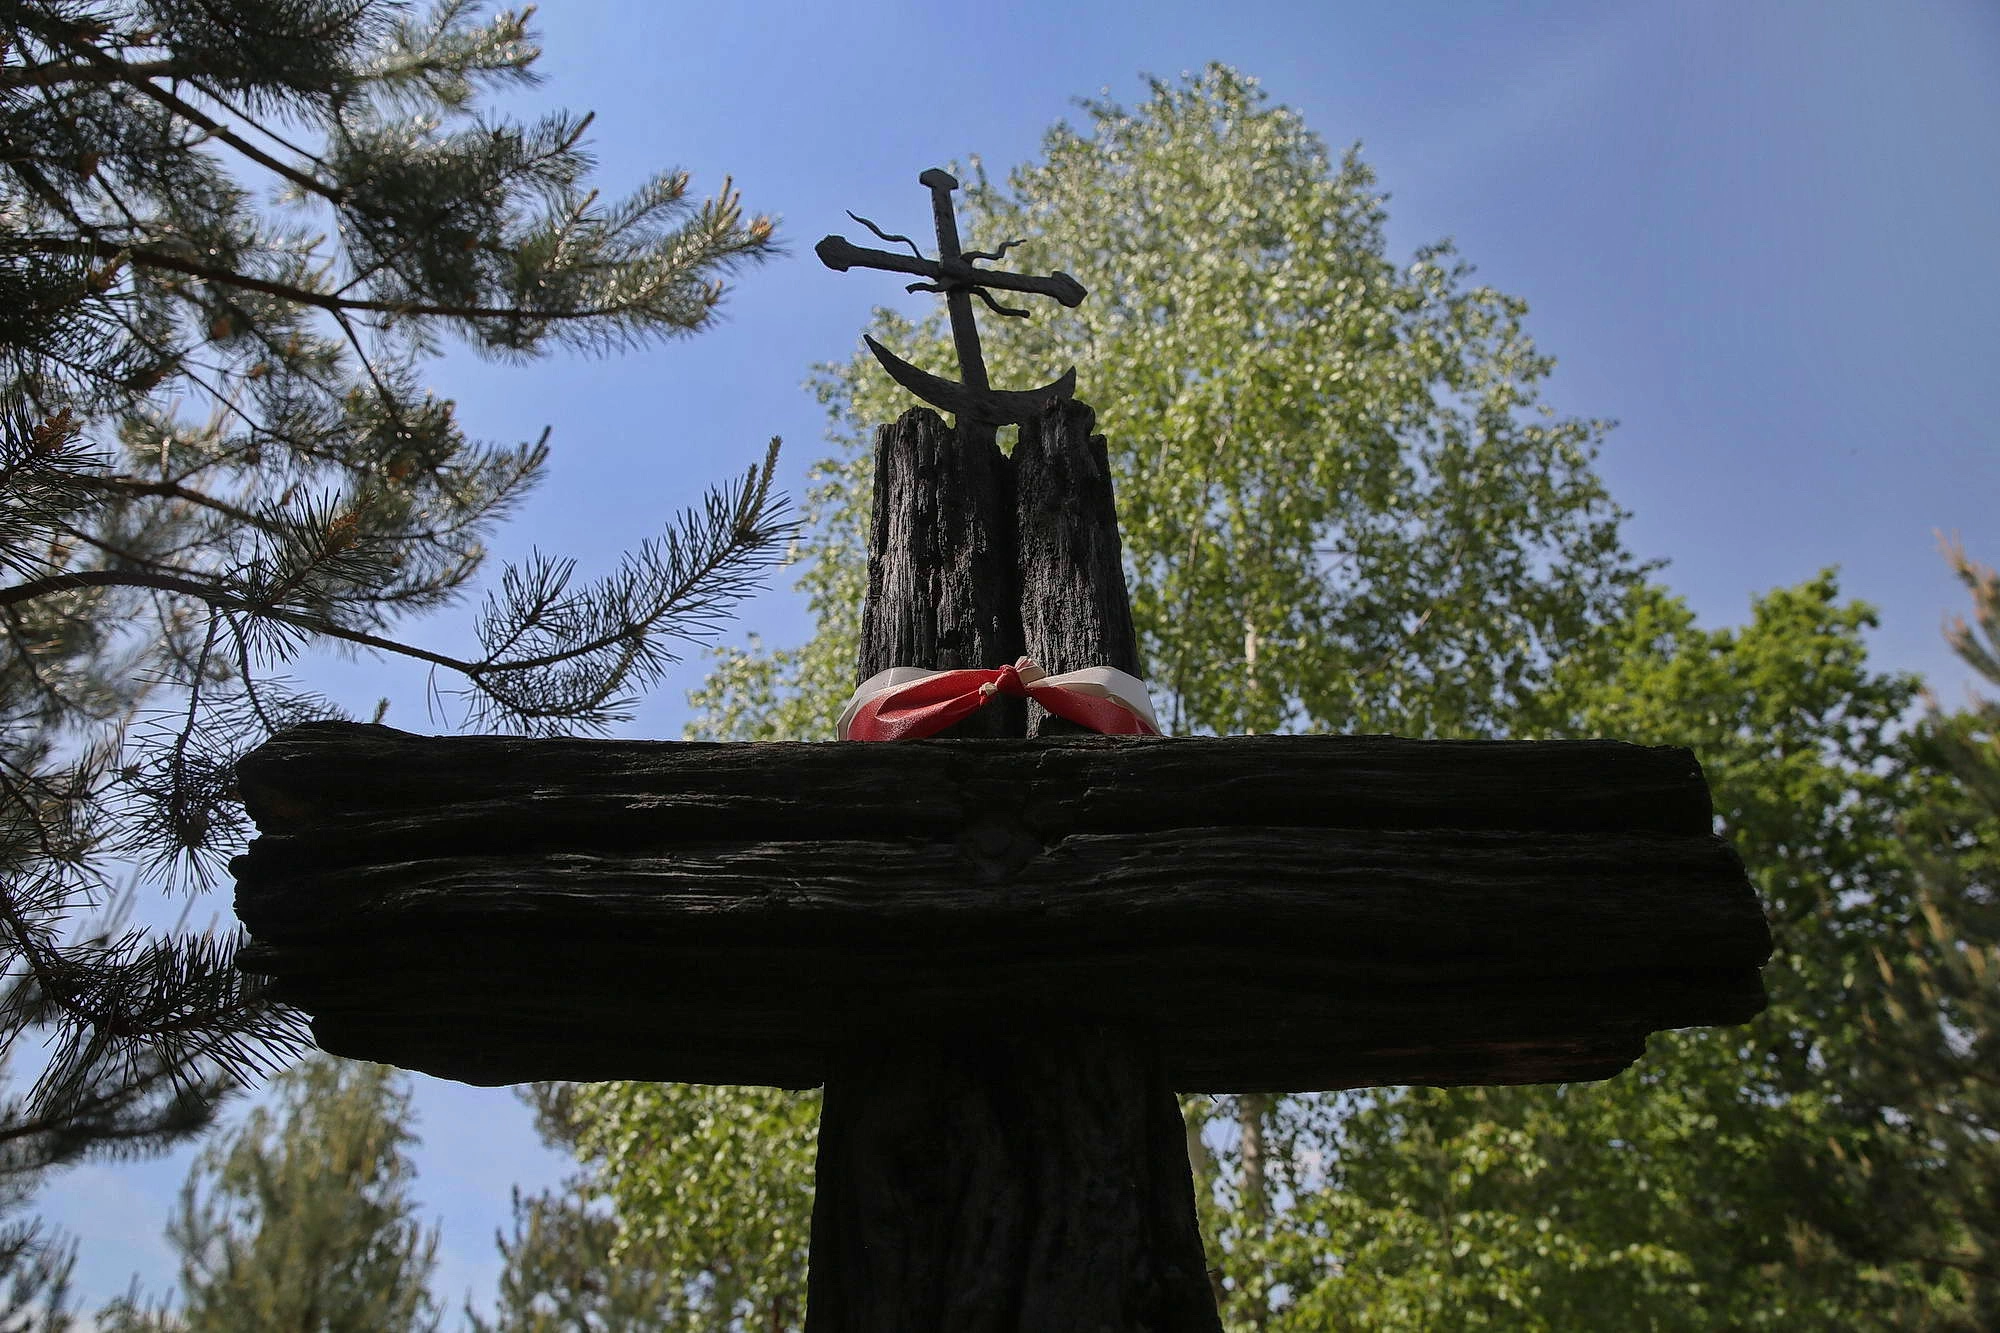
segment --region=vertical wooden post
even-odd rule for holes
[[[856,682],[891,667],[984,668],[1013,662],[1023,651],[1016,576],[1012,466],[985,431],[982,438],[962,439],[934,412],[919,407],[877,430],[867,589]],[[949,737],[1016,737],[1026,735],[1024,700],[998,699],[942,734]]]
[[[1020,608],[1025,652],[1052,675],[1092,666],[1111,666],[1143,679],[1144,675],[1129,604],[1105,437],[1093,434],[1094,410],[1085,404],[1062,399],[1022,426],[1012,461],[1015,472],[1015,522]],[[1085,730],[1030,704],[1030,735],[1078,733]]]
[[[1183,1123],[1148,1033],[1081,1022],[1024,994],[1015,1013],[941,1016],[930,1030],[861,1031],[831,1065],[822,1113],[807,1315],[809,1333],[1220,1333],[1197,1225]],[[1062,403],[1028,425],[1011,464],[977,432],[958,442],[933,413],[912,411],[878,435],[877,486],[860,678],[894,665],[990,666],[1012,661],[1023,644],[1051,672],[1099,662],[1138,673],[1102,440],[1090,439],[1091,409]],[[1036,839],[1015,804],[998,795],[987,809],[966,811],[967,827],[1001,842]],[[1004,721],[995,702],[968,721],[985,721],[980,735],[1023,734],[1021,712]],[[1052,603],[1030,609],[1018,600],[1022,588]]]

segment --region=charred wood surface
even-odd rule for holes
[[[808,1333],[1088,1333],[1104,1330],[1221,1333],[1196,1216],[1179,1106],[1161,1056],[1160,1017],[1037,983],[1018,967],[1023,949],[985,936],[999,918],[945,911],[909,937],[930,976],[898,978],[878,963],[883,935],[872,920],[845,946],[822,934],[813,956],[857,951],[872,980],[819,993],[837,1029],[822,1045],[823,1106],[812,1230]],[[1063,402],[1025,423],[1014,459],[1000,459],[989,428],[960,429],[955,448],[961,462],[901,444],[902,434],[927,439],[928,423],[908,415],[879,440],[869,603],[863,621],[909,627],[894,638],[864,630],[859,677],[896,665],[999,666],[1030,650],[1050,672],[1108,659],[1138,674],[1103,440],[1089,438],[1090,409]],[[1019,879],[1045,848],[998,772],[968,769],[955,818],[931,837],[880,840],[864,857],[917,855],[925,884],[977,882],[981,897],[1004,896],[1003,916],[1032,921],[1045,892]],[[977,507],[1011,563],[972,566],[964,582],[982,580],[964,606],[1001,605],[1002,625],[983,659],[954,656],[957,645],[989,639],[956,608],[905,602],[929,581],[958,579],[964,554],[935,548],[921,528],[926,511]],[[1001,696],[945,735],[1017,738],[1069,725],[1022,700]],[[1003,983],[960,989],[962,964]],[[1118,923],[1095,942],[1117,948],[1128,932]],[[1065,888],[1081,866],[1048,866]],[[876,582],[875,569],[914,575]]]
[[[1011,663],[1023,653],[1015,559],[1013,470],[987,433],[962,440],[930,409],[913,409],[877,431],[868,570],[857,678],[861,680],[894,666],[913,666],[939,669],[988,668]],[[1001,737],[1025,735],[1025,701],[1003,697],[953,726],[944,735],[959,737]]]
[[[1713,836],[1700,771],[1686,751],[1601,742],[1463,743],[1332,737],[734,745],[417,737],[379,726],[319,723],[283,734],[244,762],[239,780],[263,834],[237,863],[239,914],[255,937],[251,961],[316,1018],[331,1047],[475,1082],[612,1077],[809,1085],[825,1079],[827,1053],[852,1032],[951,1015],[1005,1015],[1020,1033],[1085,1020],[1131,1022],[1155,1034],[1169,1079],[1184,1090],[1333,1088],[1388,1083],[1514,1082],[1606,1077],[1637,1056],[1649,1030],[1746,1018],[1762,1005],[1757,969],[1770,948],[1762,916],[1733,852]]]
[[[1092,666],[1110,666],[1144,678],[1129,604],[1105,436],[1093,434],[1094,411],[1075,400],[1060,400],[1023,425],[1013,455],[1020,605],[1025,652],[1052,675]],[[1080,734],[1086,730],[1030,703],[1029,735]]]
[[[953,1330],[957,1333],[1025,1333],[1029,1330],[1149,1330],[1155,1333],[1214,1333],[1218,1328],[1194,1209],[1183,1122],[1150,1052],[1125,1030],[1084,1027],[1067,1030],[1059,1042],[994,1035],[972,1026],[904,1034],[859,1045],[838,1061],[846,1076],[829,1083],[823,1105],[808,1312],[814,1333],[874,1333],[878,1330]]]
[[[290,730],[246,759],[239,771],[243,798],[263,832],[291,837],[378,825],[384,817],[478,821],[498,851],[602,831],[613,848],[653,838],[764,836],[781,827],[792,837],[883,835],[928,839],[953,835],[971,818],[994,808],[1016,813],[1046,839],[1084,831],[1144,831],[1203,825],[1409,830],[1443,829],[1706,836],[1712,832],[1712,807],[1702,772],[1690,750],[1610,741],[1421,741],[1389,736],[1258,736],[1188,739],[995,740],[972,746],[937,739],[890,744],[660,742],[484,736],[424,737],[369,724],[321,723]]]

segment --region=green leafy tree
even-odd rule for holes
[[[1295,121],[1261,107],[1226,70],[1161,89],[1139,113],[1092,106],[1095,133],[1054,132],[1044,164],[969,191],[966,231],[978,241],[1024,235],[1095,289],[1075,314],[1002,325],[993,336],[996,383],[1039,383],[1072,355],[1111,441],[1137,614],[1154,683],[1182,730],[1300,727],[1439,735],[1604,736],[1693,747],[1712,781],[1720,827],[1739,849],[1774,923],[1769,1012],[1744,1027],[1661,1034],[1635,1069],[1603,1084],[1514,1089],[1383,1089],[1332,1097],[1190,1099],[1191,1150],[1226,1323],[1233,1329],[1972,1328],[1992,1327],[1994,862],[1992,709],[1907,728],[1918,682],[1868,665],[1869,609],[1843,600],[1831,574],[1763,596],[1744,627],[1705,631],[1678,598],[1636,580],[1588,466],[1596,427],[1534,418],[1532,388],[1548,367],[1520,338],[1518,304],[1461,286],[1462,270],[1433,254],[1405,272],[1381,262],[1379,240],[1348,253],[1325,238],[1373,235],[1380,216],[1357,161],[1299,173],[1300,156],[1233,149],[1299,141]],[[861,432],[903,406],[860,361],[821,381],[849,449],[819,469],[804,578],[820,632],[800,650],[727,652],[703,697],[706,735],[821,736],[850,684],[866,497]],[[949,365],[940,333],[879,318],[875,333],[921,364]],[[612,1190],[629,1219],[674,1217],[666,1176]],[[1970,574],[1977,596],[1987,644],[1996,628],[1991,576]],[[606,1134],[645,1135],[610,1095]],[[715,1091],[708,1102],[751,1114],[751,1094]]]
[[[1936,1280],[1940,1296],[1905,1309],[1903,1327],[1964,1331],[2000,1326],[2000,879],[2000,577],[1952,545],[1947,554],[1973,599],[1973,620],[1954,622],[1948,637],[1961,658],[1991,693],[1947,714],[1934,699],[1914,744],[1919,757],[1946,780],[1905,816],[1912,865],[1910,921],[1903,939],[1885,942],[1871,957],[1882,987],[1866,1010],[1855,1080],[1908,1124],[1900,1153],[1853,1160],[1847,1173],[1868,1176],[1897,1172],[1923,1182],[1925,1207],[1907,1210],[1888,1251]]]
[[[573,1180],[564,1187],[525,1197],[516,1189],[512,1203],[512,1233],[496,1237],[504,1265],[491,1321],[469,1307],[465,1314],[472,1333],[567,1333],[587,1329],[595,1333],[648,1333],[652,1330],[696,1327],[682,1317],[681,1284],[672,1276],[643,1263],[627,1248],[621,1252],[619,1220],[605,1208],[594,1206],[582,1180]]]
[[[297,1041],[297,1026],[232,967],[233,941],[80,924],[131,864],[150,885],[205,879],[244,834],[232,761],[268,731],[335,711],[284,682],[282,666],[312,644],[416,659],[459,684],[470,721],[542,732],[603,726],[729,608],[786,543],[769,457],[635,549],[601,581],[582,580],[571,562],[537,556],[497,577],[465,650],[426,648],[405,635],[409,622],[466,594],[493,530],[544,472],[547,440],[501,445],[468,438],[451,403],[424,390],[419,371],[450,340],[503,359],[639,345],[705,328],[732,272],[772,252],[772,222],[744,214],[729,187],[701,202],[683,172],[663,172],[620,200],[590,188],[584,117],[559,112],[524,126],[482,110],[488,89],[531,83],[537,51],[523,11],[478,20],[468,0],[414,7],[396,0],[39,0],[0,5],[0,957],[0,1055],[47,1044],[52,1053],[31,1090],[0,1105],[0,1173],[22,1180],[89,1155],[150,1152],[199,1129],[232,1079]]]
[[[1972,985],[1993,957],[1991,808],[1977,822],[1903,727],[1917,682],[1869,668],[1863,635],[1875,622],[1865,605],[1841,602],[1831,574],[1763,597],[1742,629],[1702,631],[1680,601],[1650,589],[1572,684],[1568,733],[1692,745],[1711,778],[1720,826],[1738,848],[1772,920],[1777,952],[1765,973],[1771,1008],[1748,1026],[1659,1034],[1635,1068],[1605,1083],[1533,1088],[1409,1089],[1351,1098],[1329,1124],[1318,1098],[1287,1103],[1281,1114],[1309,1121],[1318,1164],[1283,1220],[1279,1328],[1317,1328],[1954,1329],[1991,1326],[1992,1084],[1978,1042],[1991,1040],[1991,985]],[[1941,868],[1923,875],[1908,832],[1912,811],[1952,810]]]
[[[409,1191],[415,1172],[407,1150],[415,1144],[407,1079],[391,1068],[315,1055],[275,1079],[276,1104],[254,1108],[240,1128],[210,1146],[196,1163],[166,1235],[181,1259],[177,1312],[143,1309],[137,1300],[121,1300],[100,1315],[100,1323],[134,1333],[273,1333],[278,1329],[310,1333],[394,1333],[438,1327],[438,1312],[426,1287],[434,1267],[437,1231],[423,1229]]]
[[[997,185],[978,172],[963,196],[961,230],[975,246],[1024,237],[1022,253],[1076,274],[1092,291],[1078,309],[985,323],[989,369],[1001,387],[1043,383],[1070,361],[1109,441],[1136,627],[1161,711],[1175,731],[1321,730],[1466,737],[1515,731],[1539,715],[1566,659],[1584,650],[1640,574],[1619,543],[1619,515],[1592,469],[1604,425],[1554,416],[1537,399],[1551,364],[1524,333],[1524,303],[1471,281],[1470,269],[1442,244],[1399,264],[1387,255],[1384,203],[1356,152],[1336,160],[1291,111],[1268,104],[1252,80],[1217,65],[1182,83],[1155,82],[1139,108],[1087,102],[1088,131],[1057,125],[1040,158]],[[792,1127],[810,1104],[756,1089],[655,1090],[631,1087],[596,1092],[609,1187],[628,1227],[674,1230],[693,1264],[760,1244],[770,1271],[789,1272],[789,1247],[807,1225],[804,1191],[749,1195],[752,1169],[806,1181],[810,1138]],[[841,452],[816,468],[800,579],[818,624],[810,643],[773,653],[758,643],[720,653],[691,734],[707,738],[825,738],[851,686],[866,570],[870,430],[912,405],[865,354],[819,377]],[[1283,1152],[1266,1102],[1192,1100],[1194,1142],[1227,1128],[1262,1151],[1203,1158],[1220,1171],[1208,1220],[1227,1271],[1225,1301],[1255,1307],[1272,1283],[1264,1237],[1284,1196]],[[879,312],[871,332],[915,363],[948,371],[952,356],[942,314],[916,327]]]
[[[71,1297],[71,1280],[76,1257],[75,1242],[48,1232],[36,1222],[16,1222],[0,1233],[0,1328],[9,1333],[69,1333],[75,1326]]]
[[[514,1194],[512,1234],[497,1237],[504,1265],[491,1322],[468,1307],[468,1325],[478,1333],[569,1333],[574,1329],[601,1333],[649,1333],[653,1330],[729,1329],[734,1300],[720,1290],[717,1269],[688,1264],[671,1227],[638,1234],[627,1230],[611,1207],[605,1177],[614,1170],[628,1175],[661,1168],[650,1155],[629,1151],[611,1163],[580,1146],[594,1137],[595,1095],[574,1085],[541,1083],[524,1090],[545,1143],[581,1154],[588,1163],[556,1189],[527,1198]],[[796,1312],[776,1311],[771,1319],[753,1318],[749,1326],[779,1330],[796,1325]],[[669,1165],[701,1171],[701,1163],[681,1161]]]
[[[803,1327],[819,1096],[776,1089],[625,1083],[588,1085],[576,1093],[576,1150],[615,1209],[622,1228],[617,1258],[638,1257],[649,1271],[672,1275],[683,1303],[673,1327],[722,1333],[742,1327],[778,1332]]]
[[[1545,412],[1537,395],[1553,365],[1524,332],[1525,303],[1475,283],[1449,245],[1427,246],[1407,265],[1388,257],[1383,200],[1356,152],[1335,160],[1292,111],[1268,105],[1252,79],[1215,65],[1181,84],[1156,83],[1138,109],[1088,102],[1089,133],[1060,124],[1045,137],[1042,158],[997,185],[978,172],[962,196],[961,229],[973,245],[1025,237],[1020,254],[1075,273],[1091,290],[1079,308],[984,322],[989,372],[1001,387],[1042,383],[1071,361],[1108,441],[1136,623],[1151,684],[1173,731],[1337,730],[1444,736],[1506,731],[1593,625],[1611,616],[1635,572],[1618,539],[1618,512],[1591,467],[1605,426]],[[817,468],[800,578],[818,626],[799,649],[727,651],[702,694],[696,735],[739,738],[826,737],[850,688],[865,575],[871,430],[914,404],[864,353],[819,378],[841,452]],[[871,333],[911,361],[948,372],[953,355],[941,312],[917,328],[878,311]]]

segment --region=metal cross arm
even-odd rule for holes
[[[934,168],[921,173],[918,181],[931,191],[939,257],[928,259],[908,237],[887,233],[867,218],[848,213],[882,240],[910,246],[911,255],[857,246],[837,234],[824,237],[814,249],[823,263],[838,272],[860,267],[912,275],[927,280],[909,285],[908,289],[945,295],[962,379],[957,383],[928,373],[894,355],[870,337],[864,340],[889,375],[923,401],[958,416],[962,425],[969,422],[991,426],[1026,421],[1051,401],[1068,398],[1074,392],[1074,370],[1037,389],[1018,391],[996,390],[989,386],[971,303],[974,294],[999,315],[1026,317],[1029,312],[1000,304],[990,293],[999,290],[1047,296],[1072,309],[1084,299],[1088,291],[1069,274],[1027,275],[977,267],[976,261],[999,261],[1018,241],[1007,241],[994,251],[962,251],[951,196],[960,184],[950,173]]]
[[[1088,291],[1072,276],[1058,271],[1045,276],[978,268],[966,261],[948,269],[937,261],[856,245],[839,235],[827,235],[816,246],[814,251],[828,268],[843,272],[856,266],[931,278],[930,284],[911,284],[908,290],[940,290],[947,282],[962,282],[991,303],[984,290],[988,288],[1050,296],[1068,309],[1080,305]],[[998,259],[1014,242],[1010,242],[997,253],[974,252],[961,256],[962,262],[977,258]],[[994,305],[1003,314],[1025,313]],[[865,225],[874,226],[866,219],[850,214]]]

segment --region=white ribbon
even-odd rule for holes
[[[1106,666],[1088,667],[1054,676],[1041,673],[1039,667],[1028,664],[1021,667],[1023,681],[1072,690],[1078,693],[1114,700],[1146,721],[1156,733],[1162,734],[1145,682],[1126,672]],[[941,669],[899,666],[879,672],[860,683],[844,708],[837,725],[836,736],[846,740],[849,726],[860,709],[871,700],[920,680],[943,673]]]

